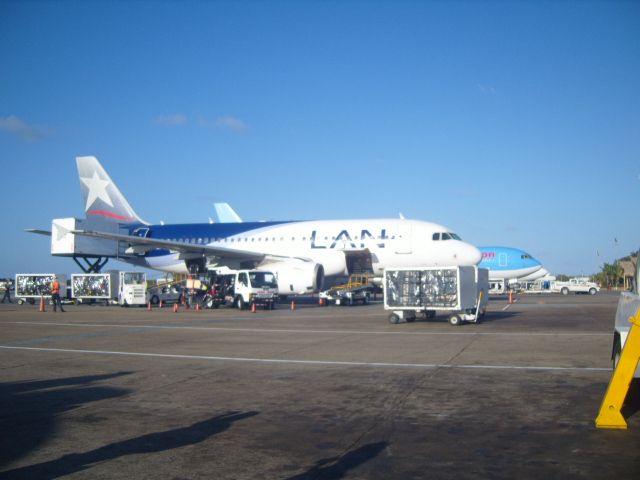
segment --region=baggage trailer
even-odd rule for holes
[[[36,300],[42,297],[51,298],[51,288],[54,277],[57,277],[61,286],[61,291],[60,296],[62,300],[67,298],[67,284],[65,275],[49,273],[30,273],[28,274],[16,274],[15,279],[15,291],[14,295],[17,300],[18,304],[23,304],[27,302],[31,304],[35,304]]]
[[[614,325],[613,345],[611,354],[612,364],[614,370],[618,363],[623,349],[626,343],[627,338],[631,328],[630,317],[634,316],[640,307],[640,296],[631,292],[621,292],[617,308]],[[639,363],[634,374],[634,378],[640,378],[640,363]]]
[[[117,299],[118,271],[111,271],[104,273],[71,274],[71,296],[79,303],[92,303],[98,300],[101,300],[108,304],[113,300]]]
[[[116,303],[122,306],[129,306],[134,305],[143,306],[147,304],[146,296],[146,274],[143,272],[128,272],[112,270],[104,273],[71,274],[71,296],[76,299],[80,303],[91,303],[101,299],[107,304],[112,303]]]
[[[454,266],[448,267],[408,268],[386,269],[384,273],[384,308],[392,312],[389,316],[389,323],[396,324],[402,320],[413,322],[419,312],[427,318],[434,318],[439,311],[447,312],[450,325],[459,325],[463,322],[477,323],[483,315],[487,305],[488,271],[474,267],[465,267]]]

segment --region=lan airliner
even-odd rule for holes
[[[173,273],[196,273],[226,267],[233,269],[253,268],[276,273],[281,294],[302,293],[321,289],[325,276],[345,275],[355,271],[369,271],[380,277],[385,267],[418,267],[464,265],[478,265],[482,255],[476,247],[463,241],[449,229],[438,224],[401,218],[397,219],[243,222],[190,224],[150,224],[138,216],[97,159],[93,155],[75,158],[85,205],[86,219],[53,219],[52,231],[28,230],[35,233],[51,235],[51,254],[72,257],[80,266],[83,259],[89,267],[84,269],[98,271],[110,257],[136,265]]]

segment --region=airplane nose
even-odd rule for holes
[[[456,256],[458,265],[467,266],[471,266],[478,265],[482,258],[482,254],[479,249],[474,246],[470,244],[465,243],[463,248],[460,249]]]
[[[482,254],[480,250],[474,246],[473,245],[469,245],[469,253],[468,253],[470,264],[474,265],[478,265],[482,259]]]

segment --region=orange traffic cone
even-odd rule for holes
[[[291,309],[292,311],[295,310],[296,306],[295,307],[295,302],[293,299],[291,302]]]
[[[175,303],[173,306],[173,313],[177,313],[178,311],[178,303]]]
[[[148,306],[147,310],[149,311],[152,311],[152,305],[150,301],[148,302]]]
[[[198,311],[202,310],[201,309],[201,308],[200,304],[196,304],[195,310]]]
[[[162,300],[160,300],[159,304],[159,308],[163,308],[164,306],[164,301]]]
[[[508,303],[511,304],[513,303],[513,294],[510,290],[509,294],[509,298]]]
[[[319,301],[319,305],[322,306],[326,305],[325,304],[325,299],[321,297],[320,297]]]
[[[252,303],[251,307],[251,311],[252,313],[256,313],[256,304],[254,303]]]
[[[39,308],[39,312],[44,312],[46,311],[45,306],[44,298],[45,297],[41,296]]]

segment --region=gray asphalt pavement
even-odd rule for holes
[[[493,298],[485,322],[453,327],[444,318],[391,325],[381,304],[352,307],[324,307],[300,304],[294,312],[283,304],[279,310],[251,312],[226,309],[199,312],[68,305],[66,313],[38,312],[36,306],[0,305],[0,478],[342,479],[505,478],[637,478],[640,471],[640,387],[634,380],[625,411],[630,429],[622,431],[598,430],[593,426],[609,380],[612,333],[617,296],[606,292],[595,296],[519,296],[512,306],[502,297]]]

